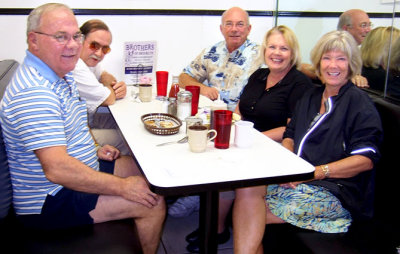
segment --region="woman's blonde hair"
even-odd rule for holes
[[[361,55],[364,67],[376,68],[383,67],[385,70],[387,64],[389,47],[390,43],[393,43],[400,35],[400,30],[393,27],[390,26],[386,27],[378,27],[370,31],[364,40],[361,45]],[[390,40],[391,34],[392,32],[392,40]]]
[[[320,62],[323,55],[327,52],[331,51],[338,50],[342,52],[347,56],[349,63],[349,72],[348,79],[353,78],[356,74],[360,74],[362,65],[361,55],[356,42],[352,35],[346,31],[336,31],[336,30],[323,35],[314,47],[311,52],[311,60],[315,71],[317,76],[322,80],[321,75],[320,66]]]
[[[300,54],[299,45],[297,38],[293,31],[289,28],[283,25],[280,25],[269,30],[266,34],[263,41],[260,52],[260,59],[261,57],[263,63],[265,63],[265,57],[264,57],[268,42],[270,36],[277,33],[282,35],[289,47],[291,51],[290,67],[296,66],[296,68],[299,68],[301,63],[301,58]]]

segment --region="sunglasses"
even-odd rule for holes
[[[103,54],[108,54],[111,50],[112,49],[108,46],[102,46],[98,43],[96,42],[92,42],[89,44],[89,48],[92,50],[96,51],[100,49],[101,49]]]

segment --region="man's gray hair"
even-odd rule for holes
[[[38,29],[40,25],[41,17],[42,17],[44,13],[58,9],[65,9],[70,10],[72,14],[73,12],[67,5],[59,3],[49,3],[42,5],[32,10],[29,15],[27,21],[27,34],[32,31],[34,31]]]
[[[352,26],[352,17],[349,13],[345,12],[340,15],[337,27],[337,31],[338,29],[339,31],[343,30],[343,26]]]

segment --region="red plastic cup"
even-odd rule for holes
[[[198,86],[186,86],[185,89],[186,90],[191,92],[192,94],[192,104],[191,116],[195,116],[197,114],[198,110],[199,99],[200,91],[200,87]]]
[[[228,110],[215,110],[214,113],[214,117],[213,121],[214,127],[217,132],[217,136],[214,140],[214,144],[215,148],[221,149],[225,149],[229,148],[230,141],[230,137],[232,122],[232,111]]]
[[[168,72],[166,71],[157,71],[156,74],[157,92],[157,96],[167,96],[168,75]]]

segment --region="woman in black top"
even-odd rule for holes
[[[299,46],[295,35],[292,30],[285,26],[278,26],[270,30],[266,35],[260,52],[263,56],[266,64],[269,68],[262,68],[253,73],[243,91],[235,112],[240,114],[243,120],[254,122],[254,127],[275,141],[280,142],[284,133],[286,124],[290,121],[297,101],[302,97],[303,93],[313,87],[310,79],[296,68],[300,68]],[[253,212],[263,208],[265,194],[266,190],[264,185],[259,187],[241,188],[236,190],[236,198],[242,201],[238,203],[234,203],[233,217],[234,233],[234,246],[235,252],[242,253],[250,250],[245,243],[250,238],[256,242],[261,241],[260,235],[254,234],[256,228],[261,230],[265,225],[265,221],[258,216],[254,216]],[[235,210],[247,211],[248,213],[236,213]],[[251,207],[256,208],[250,210],[245,207]],[[261,207],[254,207],[254,205],[261,205]],[[237,240],[244,239],[244,241]]]
[[[254,122],[254,128],[258,130],[276,141],[281,141],[284,130],[287,123],[290,119],[297,101],[307,89],[312,87],[311,80],[296,68],[300,65],[299,49],[296,37],[290,29],[284,26],[279,26],[270,30],[266,36],[261,51],[263,52],[265,62],[268,68],[259,69],[250,76],[248,83],[243,90],[236,112],[241,115],[243,120]]]

